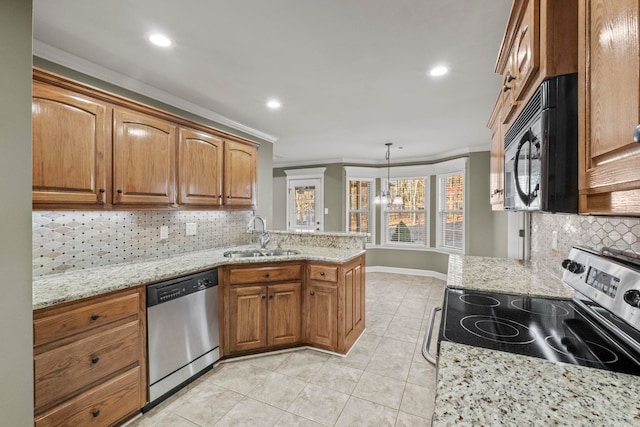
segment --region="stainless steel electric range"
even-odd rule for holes
[[[447,341],[542,358],[547,360],[596,368],[640,376],[640,266],[634,261],[616,256],[602,254],[589,249],[576,247],[572,249],[568,258],[562,263],[564,270],[563,281],[576,289],[575,296],[572,300],[563,300],[448,288],[445,294],[439,341]]]

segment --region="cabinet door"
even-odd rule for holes
[[[178,203],[184,205],[216,206],[221,204],[222,194],[222,176],[223,140],[204,133],[180,128],[179,139],[178,162]]]
[[[257,150],[255,147],[232,141],[225,141],[224,172],[224,204],[232,206],[251,206],[256,204],[257,158]]]
[[[54,203],[96,205],[105,204],[107,187],[106,162],[108,131],[105,104],[82,95],[35,81],[33,85],[32,114],[33,204]]]
[[[301,341],[301,283],[291,283],[289,284],[268,285],[268,346],[296,343]]]
[[[338,304],[338,324],[340,339],[338,351],[345,353],[353,345],[364,329],[365,325],[365,288],[364,265],[361,258],[347,264],[343,267],[342,282],[339,288]]]
[[[312,345],[334,351],[337,343],[337,329],[336,325],[337,317],[337,288],[333,286],[328,286],[314,282],[308,284],[308,289],[306,297],[307,312],[307,341]]]
[[[579,40],[581,54],[579,80],[580,118],[585,121],[580,123],[579,149],[580,189],[580,212],[599,214],[640,214],[640,144],[634,141],[634,130],[640,123],[640,64],[638,60],[639,50],[639,5],[637,0],[618,0],[614,1],[596,0],[584,1],[580,2]]]
[[[239,287],[231,288],[229,292],[229,311],[228,315],[230,336],[229,337],[229,351],[234,352],[255,349],[263,347],[267,345],[267,327],[266,323],[267,307],[267,290],[266,286],[253,286],[249,287]]]
[[[539,21],[540,17],[539,4],[540,0],[528,0],[526,5],[523,9],[516,32],[513,49],[513,63],[516,79],[512,82],[514,85],[514,96],[517,101],[522,101],[524,96],[525,90],[529,88],[535,74],[539,67],[539,58],[540,54],[539,41]]]
[[[174,202],[175,166],[175,140],[176,130],[175,126],[167,122],[136,112],[125,110],[114,110],[113,172],[114,204],[170,204]]]
[[[490,202],[493,210],[502,210],[504,206],[504,146],[502,128],[502,123],[498,118],[501,113],[501,103],[499,98],[497,102],[488,124],[491,130],[491,146],[490,169]]]

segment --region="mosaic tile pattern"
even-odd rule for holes
[[[563,276],[560,264],[569,252],[572,246],[577,245],[589,247],[599,250],[603,248],[614,248],[628,253],[632,256],[640,256],[640,218],[571,215],[565,214],[536,213],[532,215],[532,235],[531,248],[532,260],[541,264],[553,274],[559,277]],[[558,251],[552,249],[553,230],[558,232]]]
[[[248,211],[116,211],[112,212],[98,211],[34,211],[32,215],[32,271],[34,277],[66,271],[155,258],[218,247],[250,244],[251,235],[245,232],[252,212]],[[197,223],[197,235],[186,236],[186,223]],[[169,239],[160,240],[160,226],[169,226]]]

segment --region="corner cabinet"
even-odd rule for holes
[[[176,127],[170,123],[141,113],[125,110],[114,110],[113,166],[113,185],[115,192],[113,199],[114,204],[158,204],[171,205],[174,201],[175,163],[175,147]]]
[[[133,208],[148,209],[215,209],[227,207],[234,209],[250,209],[255,207],[257,180],[257,143],[218,130],[124,98],[98,90],[42,70],[33,69],[33,209],[129,209]]]
[[[96,425],[104,426],[117,424],[135,415],[146,402],[145,309],[145,296],[141,287],[81,301],[34,311],[34,404],[35,427],[67,425],[79,426]]]
[[[256,147],[232,141],[225,141],[224,158],[225,163],[224,168],[224,204],[231,206],[254,206],[256,202],[257,160],[257,149]]]
[[[108,115],[110,111],[105,103],[87,96],[81,96],[69,90],[34,81],[32,104],[32,151],[33,161],[32,180],[33,190],[32,195],[33,203],[83,204],[95,207],[106,204],[108,195],[106,155],[110,136]]]
[[[581,0],[579,17],[580,64],[579,81],[579,115],[580,119],[579,136],[579,213],[605,215],[640,215],[640,112],[640,31],[639,27],[640,7],[638,0],[619,0],[615,1],[593,0]]]

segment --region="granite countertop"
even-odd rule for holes
[[[438,360],[436,401],[433,422],[434,426],[458,425],[462,426],[547,425],[640,425],[640,378],[636,376],[554,362],[526,356],[448,342],[441,342]],[[487,290],[497,292],[568,299],[573,296],[573,289],[534,263],[503,259],[452,255],[449,259],[448,287]]]
[[[447,287],[473,289],[504,293],[567,299],[572,299],[575,290],[535,263],[508,259],[471,256],[450,255],[448,268]]]
[[[275,262],[303,260],[322,261],[343,263],[363,254],[364,250],[304,246],[298,247],[286,246],[283,250],[296,250],[301,252],[295,255],[251,258],[225,258],[222,253],[231,250],[240,250],[257,249],[255,245],[234,247],[218,248],[188,253],[164,258],[112,265],[37,277],[33,279],[33,294],[32,298],[34,310],[144,284],[152,283],[228,264],[246,264],[262,262]]]
[[[636,376],[589,368],[552,362],[541,359],[442,341],[438,366],[438,383],[436,403],[432,426],[505,426],[532,425],[541,426],[554,425],[583,426],[606,425],[611,426],[640,425],[640,379]]]

